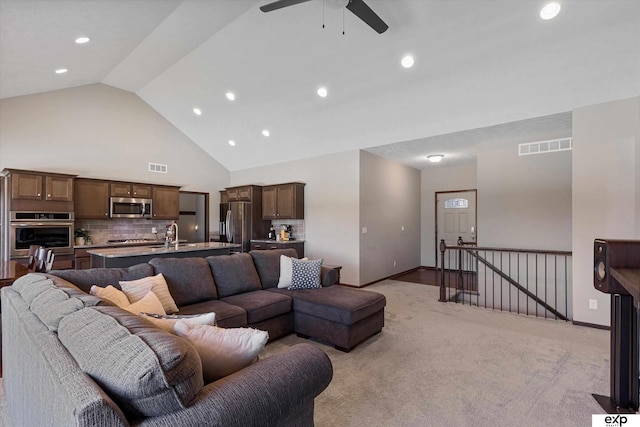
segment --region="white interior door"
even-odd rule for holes
[[[439,255],[439,244],[441,239],[444,239],[447,245],[456,245],[459,237],[465,242],[476,242],[477,233],[476,224],[476,191],[465,191],[463,192],[447,192],[437,193],[437,202],[436,206],[437,216],[437,231],[436,242],[437,252]]]

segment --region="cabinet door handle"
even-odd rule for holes
[[[37,196],[40,197],[41,197],[41,193],[38,193]]]
[[[47,194],[47,198],[50,198],[51,196],[51,194]]]
[[[270,246],[270,249],[277,249],[280,247],[273,245],[275,246]]]
[[[107,212],[103,215],[108,216],[108,212]]]

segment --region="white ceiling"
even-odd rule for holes
[[[448,154],[441,166],[474,161],[477,142],[510,138],[522,143],[571,134],[570,111],[578,107],[640,95],[640,0],[561,0],[562,11],[556,19],[544,22],[538,16],[543,0],[365,0],[390,28],[380,36],[333,0],[316,0],[267,13],[260,12],[261,0],[0,0],[0,98],[5,98],[100,82],[134,92],[227,168],[235,170],[354,149],[364,149],[418,168],[430,167],[423,157],[435,151]],[[398,61],[408,52],[416,57],[415,67],[403,70]],[[318,86],[327,85],[330,95],[323,99],[314,94]],[[87,45],[77,45],[72,41],[81,34],[92,38]],[[229,90],[236,92],[236,101],[230,103],[224,95]],[[63,66],[70,71],[62,76],[52,72]],[[194,106],[204,111],[201,117],[193,115]],[[260,134],[265,128],[272,133],[268,139]],[[233,148],[226,142],[231,139],[237,142]]]

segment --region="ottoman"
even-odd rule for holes
[[[310,290],[301,290],[292,292],[294,316],[294,329],[299,336],[307,338],[312,337],[333,344],[337,350],[348,352],[358,344],[380,331],[384,325],[384,308],[386,304],[386,299],[384,295],[374,292],[350,288],[338,285]]]

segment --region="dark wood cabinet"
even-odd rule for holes
[[[261,191],[261,187],[252,185],[247,186],[233,187],[226,189],[227,200],[228,202],[235,201],[256,201],[257,192]]]
[[[75,183],[75,219],[109,219],[109,205],[110,183],[107,181],[78,178]]]
[[[274,241],[252,240],[250,243],[250,250],[268,250],[283,249],[292,248],[296,250],[299,258],[304,258],[304,242],[300,241]]]
[[[153,208],[152,206],[153,219],[165,219],[170,220],[175,219],[179,219],[179,187],[159,186],[153,186],[152,190]]]
[[[74,188],[74,183],[75,175],[60,174],[34,171],[11,169],[4,169],[1,173],[8,177],[8,186],[11,199],[11,210],[64,212],[73,210]]]
[[[149,198],[152,198],[152,186],[150,185],[137,184],[122,182],[111,182],[110,187],[110,196],[115,197]]]
[[[263,219],[304,219],[304,183],[288,183],[271,186],[262,187],[262,209]]]

